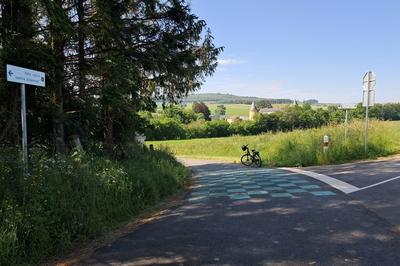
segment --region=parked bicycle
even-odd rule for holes
[[[253,164],[257,167],[261,167],[262,163],[262,161],[259,152],[253,149],[250,151],[248,146],[250,145],[248,144],[242,146],[242,150],[247,152],[241,156],[241,163],[246,166],[250,166]]]

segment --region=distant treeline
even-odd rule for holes
[[[235,104],[251,104],[253,101],[256,102],[267,100],[272,104],[289,104],[294,102],[290,99],[276,99],[264,98],[244,96],[238,96],[229,94],[213,93],[202,93],[200,94],[193,94],[188,96],[187,98],[183,99],[183,102],[212,102],[216,103]]]
[[[191,111],[176,107],[172,110],[164,111],[158,118],[147,117],[150,125],[145,133],[148,140],[188,139],[195,138],[224,137],[234,135],[255,135],[266,132],[289,131],[296,129],[318,128],[325,125],[343,123],[344,121],[344,111],[334,106],[330,106],[326,109],[320,108],[313,110],[310,105],[306,104],[301,106],[297,105],[291,106],[277,112],[269,114],[259,114],[255,121],[238,121],[231,124],[224,120],[205,121],[204,119],[200,119]],[[400,103],[391,103],[389,104],[378,104],[371,108],[369,113],[371,118],[382,120],[400,120]],[[365,116],[365,109],[360,103],[356,109],[350,111],[349,119],[363,119]]]

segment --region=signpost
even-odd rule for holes
[[[348,111],[354,109],[356,109],[356,105],[352,104],[343,104],[340,106],[340,110],[341,109],[345,110],[345,135],[344,133],[345,137],[345,143],[347,140],[347,135],[348,119]]]
[[[36,86],[45,87],[45,73],[33,70],[15,66],[7,64],[6,71],[7,81],[12,82],[19,83],[21,84],[20,88],[21,100],[21,115],[22,137],[23,161],[24,162],[25,170],[27,170],[28,160],[28,151],[27,134],[26,111],[26,106],[25,85],[27,84]]]
[[[375,94],[374,89],[376,82],[376,75],[371,71],[369,71],[364,75],[363,80],[363,106],[366,107],[365,129],[365,153],[369,152],[368,151],[368,116],[369,106],[373,106],[374,104],[375,98]]]

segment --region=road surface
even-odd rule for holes
[[[400,238],[396,230],[400,222],[399,194],[400,188],[400,161],[392,160],[298,169],[267,169],[247,168],[237,165],[216,162],[187,160],[185,163],[191,167],[196,175],[194,188],[188,193],[181,205],[168,210],[161,219],[145,224],[109,245],[98,249],[91,256],[79,264],[92,265],[400,265]]]

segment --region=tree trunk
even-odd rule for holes
[[[86,84],[85,75],[86,68],[85,53],[85,26],[86,28],[85,17],[84,0],[78,0],[77,3],[77,12],[79,24],[78,25],[78,85],[80,94],[84,93]]]
[[[106,109],[104,113],[105,117],[104,139],[104,146],[107,153],[112,154],[114,149],[113,132],[113,115],[112,117],[113,108],[111,107],[106,107]]]
[[[65,143],[64,122],[64,67],[65,55],[64,57],[65,40],[62,32],[58,31],[53,28],[52,33],[52,46],[54,54],[55,59],[54,74],[54,95],[53,102],[56,108],[56,111],[53,118],[53,129],[55,148],[56,152],[61,153],[65,153],[66,151]],[[62,1],[58,0],[57,4],[61,10],[62,7]]]

